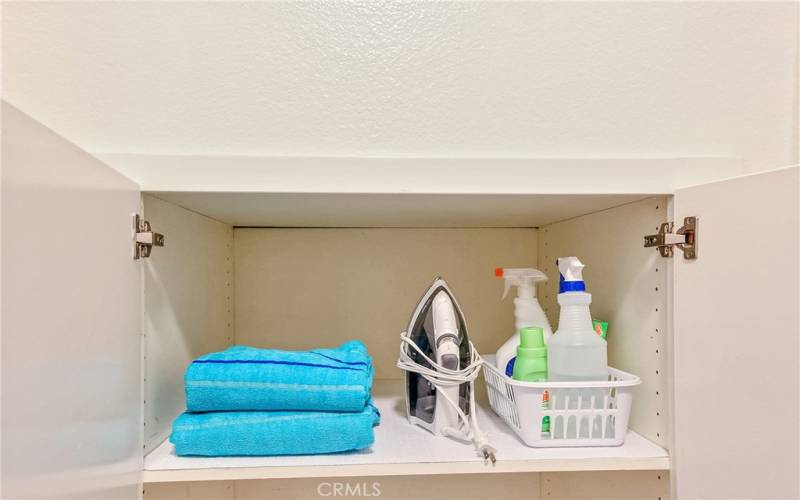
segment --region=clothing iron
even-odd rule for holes
[[[483,361],[468,338],[466,323],[462,310],[444,279],[437,277],[426,291],[414,310],[406,330],[401,335],[400,355],[397,366],[406,371],[405,384],[406,412],[410,423],[418,425],[438,436],[449,436],[458,440],[473,441],[478,454],[495,463],[495,450],[489,445],[486,435],[480,432],[477,421],[474,393],[474,381],[479,374]]]

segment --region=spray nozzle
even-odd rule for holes
[[[561,257],[557,259],[557,263],[560,275],[560,282],[559,293],[585,291],[585,284],[583,280],[582,273],[584,266],[577,257],[572,256],[570,257]]]
[[[518,296],[522,298],[531,298],[535,297],[535,283],[541,281],[546,281],[548,278],[542,271],[531,268],[495,268],[495,276],[504,278],[505,284],[504,292],[502,298],[505,298],[511,286],[518,286]]]

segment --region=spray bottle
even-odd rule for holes
[[[548,344],[548,378],[552,381],[606,381],[608,376],[607,363],[607,342],[595,332],[589,308],[592,298],[591,294],[586,292],[582,274],[584,266],[576,257],[562,257],[557,260],[560,275],[560,287],[558,301],[561,308],[558,329]],[[571,394],[569,400],[569,408],[577,408],[578,395],[584,408],[589,408],[592,400],[602,408],[602,392],[594,389],[582,389],[580,394]],[[584,419],[577,429],[574,419],[570,419],[566,429],[566,438],[589,437],[589,422]],[[564,409],[561,405],[565,395],[558,390],[552,394],[557,409]],[[555,425],[556,436],[561,436],[563,422],[557,421]],[[592,423],[596,436],[600,431],[601,420]]]
[[[512,286],[517,286],[517,296],[514,300],[515,310],[515,333],[498,349],[496,357],[497,367],[510,378],[513,372],[513,361],[516,357],[518,347],[520,343],[520,330],[525,327],[542,327],[544,340],[546,344],[553,333],[545,314],[536,298],[536,290],[535,283],[547,280],[547,276],[541,271],[531,268],[496,268],[495,277],[501,277],[505,280],[504,299]]]

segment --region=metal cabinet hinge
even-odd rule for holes
[[[134,234],[133,243],[134,248],[133,257],[136,260],[149,257],[153,246],[164,247],[164,236],[151,230],[150,223],[142,218],[139,214],[133,214],[133,230]]]
[[[679,248],[683,253],[684,259],[689,260],[693,260],[697,258],[697,218],[693,216],[684,218],[684,224],[673,234],[674,223],[670,222],[662,223],[657,234],[644,236],[644,247],[657,247],[658,250],[662,257],[673,257],[673,247]]]

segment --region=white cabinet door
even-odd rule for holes
[[[141,295],[139,266],[131,257],[131,215],[141,207],[138,186],[10,105],[2,103],[2,498],[137,498],[141,491]]]
[[[798,167],[680,190],[675,195],[675,225],[687,215],[698,216],[698,259],[686,262],[678,250],[674,258],[675,293],[674,302],[675,373],[674,390],[675,429],[674,442],[674,491],[676,498],[799,498],[798,477],[800,473],[798,399],[800,391],[798,352],[800,337],[798,251],[800,217]]]

